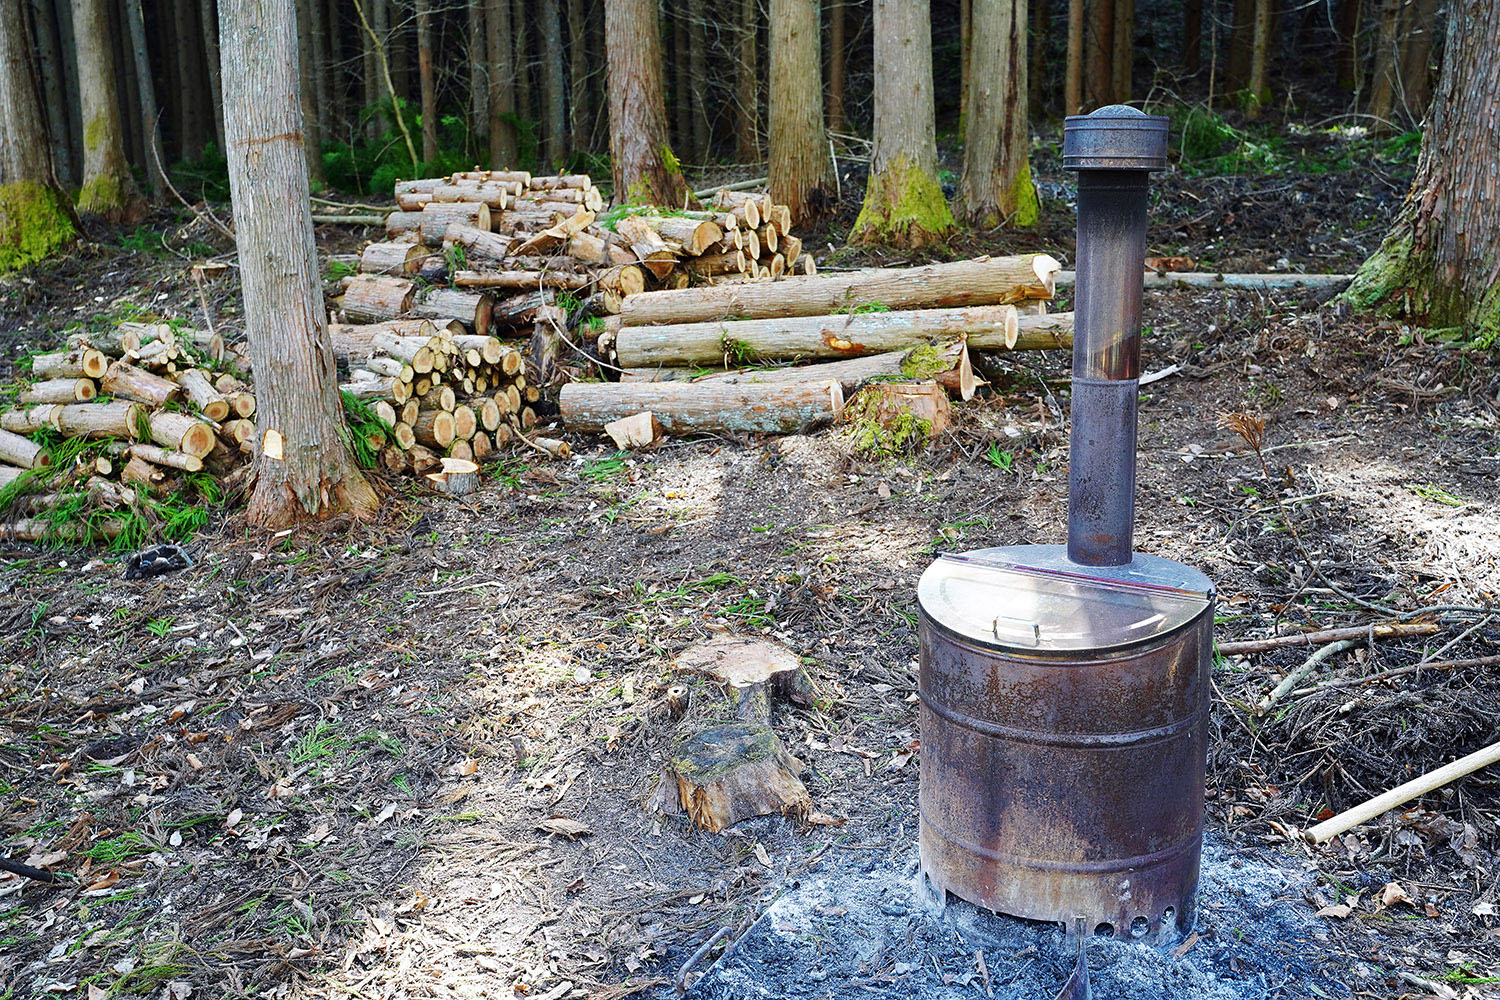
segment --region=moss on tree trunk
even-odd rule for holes
[[[55,192],[38,181],[24,180],[0,186],[0,274],[40,261],[72,240],[76,234],[71,218]]]
[[[881,244],[914,247],[924,245],[943,237],[956,226],[936,176],[907,157],[901,156],[890,162],[877,174],[871,175],[863,205],[850,237],[850,243]]]

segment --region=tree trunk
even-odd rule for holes
[[[81,212],[100,214],[114,221],[121,222],[136,218],[144,206],[131,176],[124,152],[114,69],[107,31],[106,0],[72,0],[84,121],[84,182],[78,198],[78,206]]]
[[[378,140],[381,132],[380,123],[381,115],[377,112],[376,107],[382,95],[383,88],[380,83],[379,57],[374,39],[367,31],[359,30],[362,48],[363,114],[367,116],[365,127],[365,136],[368,141]]]
[[[1431,97],[1431,84],[1432,76],[1430,66],[1434,38],[1437,28],[1438,0],[1418,0],[1409,8],[1405,29],[1402,33],[1405,40],[1402,55],[1400,78],[1406,120],[1418,124],[1423,120]]]
[[[793,222],[800,225],[828,210],[832,202],[832,168],[822,114],[818,21],[818,0],[770,0],[770,107],[769,194],[773,201],[790,207]]]
[[[294,12],[281,0],[221,0],[220,33],[223,51],[228,163],[243,287],[246,334],[257,379],[256,483],[247,511],[251,524],[270,529],[346,511],[361,517],[372,515],[378,501],[349,454],[333,355],[327,333],[314,243],[300,111]]]
[[[295,26],[297,33],[296,39],[300,84],[300,103],[303,126],[303,137],[309,181],[320,187],[323,181],[322,162],[322,136],[318,126],[317,101],[314,85],[317,69],[311,26],[311,5],[299,2],[295,4]]]
[[[1064,115],[1077,115],[1084,110],[1083,70],[1085,55],[1085,0],[1069,0]]]
[[[758,45],[759,11],[758,0],[740,0],[738,27],[736,41],[736,114],[737,158],[744,163],[758,163],[762,157],[759,142],[759,96]]]
[[[851,242],[916,247],[941,238],[955,226],[937,178],[929,0],[874,0],[874,59],[877,70],[874,80],[874,148],[865,201],[850,237]]]
[[[566,119],[566,102],[564,82],[563,48],[560,0],[540,0],[540,41],[543,102],[543,162],[548,168],[561,169],[567,156],[568,137]],[[574,52],[575,58],[581,58],[582,52]]]
[[[1456,0],[1450,7],[1442,70],[1429,118],[1430,122],[1411,189],[1383,246],[1360,269],[1344,297],[1356,306],[1405,315],[1429,327],[1461,327],[1477,342],[1489,346],[1500,336],[1500,205],[1492,167],[1500,160],[1500,132],[1493,127],[1494,110],[1500,102],[1500,61],[1492,57],[1500,48],[1500,20],[1485,0]]]
[[[959,0],[959,36],[958,40],[960,61],[960,98],[959,129],[960,137],[966,137],[968,114],[969,84],[971,72],[971,56],[972,19],[973,11],[972,0]]]
[[[1091,109],[1113,103],[1114,0],[1090,0],[1089,13],[1086,35],[1086,73],[1084,79],[1085,104]]]
[[[31,48],[22,11],[23,0],[0,0],[0,91],[6,95],[0,102],[0,273],[38,261],[73,238],[75,231],[71,214],[54,178],[41,101],[28,57]]]
[[[1049,103],[1046,75],[1047,65],[1047,41],[1050,25],[1049,0],[1032,0],[1029,4],[1031,22],[1028,33],[1027,82],[1027,102],[1028,118],[1045,120]]]
[[[216,145],[223,152],[225,139],[222,94],[222,81],[217,21],[214,0],[199,0],[199,15],[203,56],[206,66],[209,89],[206,95],[212,120]]]
[[[343,66],[343,51],[344,29],[340,19],[341,0],[328,0],[325,19],[328,57],[325,67],[328,77],[330,100],[329,114],[332,122],[331,134],[336,136],[341,141],[351,141],[353,137],[348,128],[349,120],[347,114],[347,83]]]
[[[1362,78],[1358,40],[1360,23],[1362,19],[1362,0],[1341,0],[1338,7],[1336,32],[1338,36],[1337,85],[1345,91],[1353,92],[1359,89]]]
[[[1271,53],[1271,38],[1273,31],[1273,9],[1272,0],[1255,0],[1254,17],[1250,68],[1246,84],[1245,114],[1247,118],[1254,119],[1259,117],[1263,105],[1270,100],[1270,90],[1268,80],[1268,72]]]
[[[515,75],[515,107],[518,118],[525,124],[537,121],[532,83],[532,47],[529,40],[531,19],[527,14],[527,0],[516,0],[511,10],[511,37],[513,45],[512,63]]]
[[[567,23],[569,39],[569,118],[571,125],[571,150],[576,153],[586,153],[591,150],[593,121],[589,75],[591,64],[588,25],[588,14],[583,0],[567,0]]]
[[[66,106],[69,120],[68,133],[68,159],[65,174],[68,190],[80,185],[83,174],[83,155],[82,146],[83,128],[81,92],[76,55],[76,34],[73,27],[72,3],[57,1],[53,7],[57,18],[61,46]]]
[[[1039,216],[1039,205],[1029,169],[1029,135],[1027,109],[1027,0],[993,0],[975,6],[971,38],[972,55],[963,172],[957,197],[962,214],[972,225],[989,229],[1006,222],[1019,226],[1033,225]]]
[[[1233,0],[1231,16],[1229,46],[1225,72],[1228,88],[1231,93],[1244,89],[1248,82],[1253,50],[1256,5],[1259,0]]]
[[[199,37],[200,30],[195,17],[197,4],[192,0],[171,0],[174,19],[174,46],[171,51],[179,65],[180,89],[171,94],[180,109],[181,136],[186,159],[201,159],[208,138],[201,92],[205,84],[198,45],[183,44],[183,40]]]
[[[667,142],[666,116],[662,97],[661,50],[655,0],[605,0],[605,29],[609,84],[610,140],[614,203],[638,202],[681,208],[689,194],[678,163]]]
[[[671,13],[673,34],[670,64],[673,70],[672,93],[673,126],[674,130],[673,138],[678,148],[691,157],[692,153],[692,101],[691,96],[693,85],[690,75],[690,42],[686,8],[683,3],[672,6]]]
[[[383,37],[390,62],[395,92],[402,102],[407,103],[409,110],[412,97],[408,23],[406,19],[406,5],[387,1],[386,26]],[[420,97],[418,93],[416,105],[420,106]]]
[[[315,97],[317,126],[321,138],[327,140],[335,136],[332,114],[331,89],[329,75],[332,65],[327,52],[328,34],[326,20],[326,10],[322,0],[309,0],[312,61],[313,90]],[[211,69],[215,60],[210,60]]]
[[[704,0],[687,0],[689,44],[688,59],[691,81],[690,98],[692,134],[692,163],[705,164],[710,156],[709,120],[707,110],[707,102],[711,87],[708,66]],[[814,61],[814,79],[818,79],[821,64]],[[813,95],[820,95],[820,85],[813,88]],[[814,33],[816,33],[816,7],[814,7]],[[817,100],[819,110],[821,118],[821,100]]]
[[[485,0],[466,0],[466,35],[468,71],[468,120],[469,136],[481,142],[487,142],[489,132],[488,93],[486,78],[487,61],[485,33]]]
[[[846,47],[845,28],[846,24],[845,9],[846,0],[829,0],[824,4],[829,28],[826,62],[827,93],[826,98],[826,118],[828,130],[833,133],[843,134],[847,132],[844,97],[845,81],[845,51]]]
[[[1370,97],[1367,107],[1371,131],[1378,134],[1388,134],[1394,130],[1393,118],[1399,85],[1400,46],[1400,26],[1403,0],[1384,0],[1381,6],[1379,29],[1374,48]]]
[[[1181,65],[1186,74],[1196,76],[1202,68],[1203,0],[1186,0],[1184,11],[1184,23],[1181,50]]]
[[[511,44],[510,0],[488,0],[486,24],[486,50],[489,80],[489,125],[490,167],[497,170],[514,169],[519,165],[517,134],[514,123],[514,67]]]
[[[1112,68],[1111,103],[1127,103],[1131,100],[1134,52],[1135,0],[1116,0],[1113,29],[1114,28]]]
[[[112,0],[108,3],[108,29],[111,46],[110,58],[116,69],[118,84],[117,98],[122,127],[122,138],[128,164],[141,164],[145,162],[146,154],[141,118],[139,89],[136,78],[136,66],[130,44],[128,23],[122,5]]]
[[[430,163],[436,160],[438,155],[438,125],[437,86],[433,52],[434,42],[430,0],[416,0],[415,12],[418,50],[419,84],[422,121],[422,139],[423,159]]]
[[[126,11],[133,55],[136,68],[141,119],[146,141],[146,166],[152,199],[158,201],[165,195],[165,186],[161,169],[165,162],[158,140],[156,99],[151,75],[144,23],[140,0],[125,0]]]
[[[30,0],[32,20],[38,39],[38,67],[41,78],[42,107],[45,115],[46,129],[51,147],[52,163],[65,184],[71,177],[69,151],[71,136],[63,52],[59,37],[60,33],[53,3],[49,0]]]

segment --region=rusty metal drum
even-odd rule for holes
[[[996,911],[1036,920],[1085,923],[1096,932],[1168,942],[1192,929],[1201,850],[1214,601],[1212,583],[1196,569],[1140,553],[1123,566],[1084,566],[1068,561],[1066,546],[1012,546],[938,558],[919,581],[921,734],[920,853],[922,867],[933,888]]]

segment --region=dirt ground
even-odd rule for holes
[[[816,880],[908,871],[916,832],[915,581],[937,551],[1063,539],[1067,475],[1067,357],[1038,354],[995,362],[990,392],[956,410],[955,425],[923,453],[885,462],[856,456],[838,429],[779,439],[702,437],[626,456],[584,437],[567,463],[507,456],[476,495],[451,501],[393,481],[377,523],[268,539],[225,511],[193,545],[195,568],[129,584],[113,556],[8,545],[0,578],[0,835],[4,855],[72,875],[57,886],[0,877],[0,999],[46,996],[579,997],[670,996],[677,967],[723,925],[732,941]],[[1496,777],[1482,771],[1317,851],[1304,848],[1288,831],[1492,741],[1500,724],[1500,681],[1493,668],[1416,666],[1494,654],[1500,641],[1500,454],[1495,360],[1293,295],[1147,293],[1145,371],[1176,371],[1142,389],[1137,548],[1198,566],[1219,584],[1219,641],[1305,628],[1420,619],[1437,632],[1339,654],[1268,714],[1253,707],[1307,649],[1216,661],[1208,820],[1216,848],[1286,877],[1259,908],[1299,932],[1300,972],[1228,918],[1206,924],[1196,954],[1265,989],[1229,996],[1494,996],[1499,973]],[[776,707],[775,724],[830,826],[766,817],[713,836],[644,808],[675,730],[664,701],[674,655],[694,641],[722,633],[769,635],[805,658],[822,695],[816,708]],[[1401,192],[1380,177],[1166,179],[1151,249],[1212,256],[1214,268],[1346,270],[1367,254]],[[173,251],[210,238],[198,223],[174,223],[156,256],[102,241],[60,265],[7,283],[0,328],[9,351],[49,343],[66,323],[116,309],[119,300],[191,318],[198,302]],[[904,940],[859,954],[862,977],[826,978],[807,996],[850,997],[913,982]],[[987,966],[998,982],[1060,985],[1060,958],[999,948]],[[1068,256],[1065,199],[1027,243]],[[1222,418],[1243,410],[1266,418],[1262,462]],[[984,997],[991,984],[963,962],[941,995]],[[699,996],[753,997],[716,970]],[[958,242],[945,253],[1007,250],[1009,237]],[[232,327],[236,292],[224,287],[210,305]]]

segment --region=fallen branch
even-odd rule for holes
[[[1216,648],[1221,655],[1239,655],[1264,652],[1288,647],[1309,646],[1351,638],[1371,637],[1375,639],[1396,638],[1437,633],[1442,629],[1436,623],[1408,623],[1345,627],[1270,637],[1262,639],[1222,642]]]
[[[386,221],[386,216],[371,214],[354,214],[346,215],[324,214],[312,214],[311,219],[314,223],[375,226],[384,225]]]
[[[1346,286],[1354,276],[1349,274],[1248,273],[1180,272],[1156,273],[1147,271],[1144,275],[1144,288],[1149,289],[1166,289],[1190,287],[1200,287],[1226,289],[1275,290],[1326,288]],[[1068,287],[1076,284],[1076,271],[1058,271],[1055,277],[1055,287]]]
[[[1320,664],[1335,654],[1353,648],[1365,640],[1363,636],[1330,643],[1323,647],[1309,657],[1298,667],[1292,671],[1266,696],[1257,704],[1257,712],[1262,713],[1267,711],[1288,693]]]
[[[1362,823],[1374,818],[1423,794],[1441,787],[1500,760],[1500,741],[1402,784],[1363,803],[1336,815],[1302,832],[1303,838],[1314,845],[1323,844]]]

